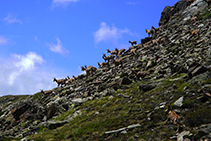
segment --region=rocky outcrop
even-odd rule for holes
[[[192,3],[191,2],[186,0],[182,0],[182,1],[175,3],[176,4],[172,7],[168,6],[166,6],[161,14],[161,17],[159,22],[159,26],[165,25],[168,21],[169,22],[170,19],[176,17],[176,16],[180,16],[182,13],[187,7],[188,6]]]

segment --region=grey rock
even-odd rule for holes
[[[127,127],[125,127],[115,130],[105,132],[105,134],[109,134],[121,132],[123,133],[127,133],[126,129],[127,130],[135,128],[140,127],[142,126],[139,124],[133,124],[135,125],[131,125]]]
[[[140,90],[145,92],[153,89],[157,86],[153,85],[147,84],[143,84],[139,86],[139,88]]]
[[[55,129],[59,127],[64,125],[65,124],[69,122],[67,121],[48,121],[47,126],[49,129]]]
[[[196,1],[191,4],[191,5],[186,8],[182,14],[183,17],[194,16],[198,14],[200,12],[201,12],[208,7],[208,4],[203,0],[196,0]]]
[[[81,86],[75,89],[76,93],[77,92],[81,91],[85,89],[85,88]]]
[[[192,76],[194,76],[198,75],[207,71],[207,68],[203,66],[200,66],[196,68],[191,72]]]
[[[129,129],[140,127],[142,126],[139,124],[133,124],[135,125],[131,125],[126,128]]]
[[[186,135],[186,137],[191,135],[190,132],[191,131],[185,131],[181,132],[178,136],[177,134],[177,141],[184,141],[185,137]]]
[[[48,110],[47,115],[47,119],[49,119],[53,117],[58,110],[58,108],[57,104],[53,103],[51,105],[50,104],[48,108],[47,112]]]
[[[75,98],[77,99],[73,99],[72,102],[74,104],[81,104],[85,101],[81,98]]]
[[[126,130],[126,127],[125,127],[123,128],[122,128],[115,130],[105,132],[105,134],[117,133],[122,131]]]
[[[181,97],[176,101],[174,103],[175,106],[180,107],[183,105],[183,101],[184,97],[183,96]]]

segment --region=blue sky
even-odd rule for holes
[[[10,94],[34,94],[42,89],[47,90],[56,87],[56,83],[52,81],[53,77],[60,79],[69,76],[81,74],[80,66],[87,65],[98,67],[97,62],[103,62],[102,53],[106,53],[106,49],[124,48],[127,49],[130,47],[129,40],[136,40],[139,44],[141,39],[147,36],[145,29],[150,29],[151,26],[158,27],[158,23],[161,17],[161,13],[166,6],[172,6],[179,0],[164,0],[160,1],[156,0],[147,1],[141,0],[70,0],[35,0],[31,1],[25,0],[9,0],[1,2],[0,9],[0,79],[0,96]]]

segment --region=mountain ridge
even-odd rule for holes
[[[153,31],[153,36],[141,39],[141,44],[132,45],[124,54],[120,55],[115,59],[122,59],[122,64],[114,64],[113,60],[104,64],[103,68],[93,69],[89,69],[89,76],[81,75],[76,79],[64,87],[58,87],[45,94],[39,92],[33,95],[5,96],[0,98],[1,103],[0,120],[0,139],[3,140],[76,140],[185,140],[210,140],[211,124],[211,107],[210,103],[211,97],[211,74],[210,70],[211,56],[211,8],[209,0],[183,0],[176,3],[172,7],[166,6],[161,14],[159,25],[160,29]],[[176,113],[172,117],[168,112]]]

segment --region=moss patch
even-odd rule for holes
[[[187,114],[185,122],[185,124],[192,127],[201,125],[202,124],[206,124],[211,122],[211,117],[210,119],[211,115],[211,109],[207,109],[209,108],[205,109],[199,109],[195,111],[188,114]]]

